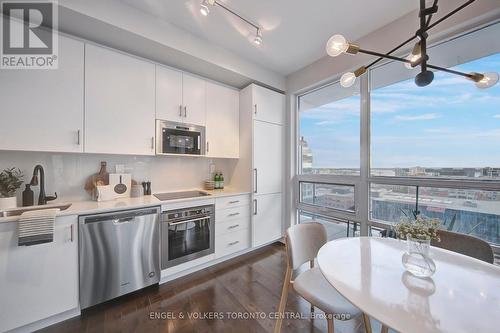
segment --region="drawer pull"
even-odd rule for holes
[[[229,226],[228,229],[233,229],[239,227],[239,224],[234,224],[236,225]]]
[[[231,246],[235,245],[239,243],[239,241],[235,241],[230,243],[227,245]]]
[[[240,200],[237,200],[233,201],[229,201],[229,204],[235,204],[240,202]]]
[[[232,213],[228,215],[229,217],[236,216],[240,214],[239,212],[235,212],[237,213]]]

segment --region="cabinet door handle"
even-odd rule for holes
[[[234,224],[236,225],[229,226],[228,229],[233,229],[239,227],[239,224]]]
[[[234,200],[236,201],[230,201],[229,204],[235,204],[241,202],[238,200]]]
[[[252,200],[254,201],[254,215],[257,215],[258,211],[258,208],[257,199]]]
[[[70,226],[70,241],[73,242],[74,242],[74,226],[72,223]]]
[[[256,116],[257,112],[257,104],[254,104],[254,113]]]
[[[182,105],[179,105],[179,116],[182,117],[182,107],[183,109]]]
[[[206,146],[206,150],[208,154],[209,151],[209,141],[207,141]]]
[[[81,143],[81,131],[79,128],[77,131],[77,145],[80,145]]]
[[[235,245],[239,243],[239,241],[235,241],[230,243],[227,245],[231,246]]]
[[[152,137],[151,140],[151,150],[154,150],[154,137]]]
[[[254,170],[254,193],[257,193],[258,191],[258,171],[256,167]]]
[[[229,217],[236,216],[237,216],[241,213],[237,212],[235,213],[230,214],[228,215]]]
[[[187,117],[187,106],[184,106],[184,117]]]

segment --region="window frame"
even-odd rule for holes
[[[457,189],[469,189],[491,191],[500,191],[500,180],[485,180],[414,177],[371,176],[371,111],[370,107],[371,79],[371,68],[360,79],[360,175],[356,176],[324,175],[326,174],[308,175],[301,174],[301,169],[300,124],[300,97],[330,85],[339,83],[339,77],[310,89],[305,90],[294,96],[295,106],[294,116],[290,119],[294,122],[295,130],[293,143],[295,146],[293,150],[295,154],[295,177],[293,177],[293,192],[295,217],[293,223],[298,223],[297,216],[300,210],[314,214],[323,215],[336,219],[343,219],[360,223],[361,236],[368,236],[369,227],[382,228],[391,227],[389,222],[374,221],[370,219],[370,190],[371,184],[429,187]],[[316,207],[300,203],[300,182],[311,182],[354,186],[356,204],[354,213]],[[500,23],[497,21],[436,43],[432,47],[438,46]],[[373,69],[389,64],[394,61],[383,61]],[[500,253],[500,247],[492,245],[496,253]]]

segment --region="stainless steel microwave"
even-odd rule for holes
[[[168,154],[205,155],[205,128],[206,127],[162,120],[156,120],[156,133],[157,137],[156,146],[156,155]]]

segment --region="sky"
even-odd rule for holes
[[[417,87],[412,79],[374,90],[371,94],[371,168],[386,168],[419,166],[430,167],[500,167],[500,83],[489,89],[478,89],[473,82],[459,76],[436,71],[434,80],[428,87]],[[318,107],[300,112],[300,134],[308,142],[313,154],[313,168],[359,168],[360,160],[360,128],[360,98],[356,95]],[[500,52],[453,68],[465,72],[500,72]]]

